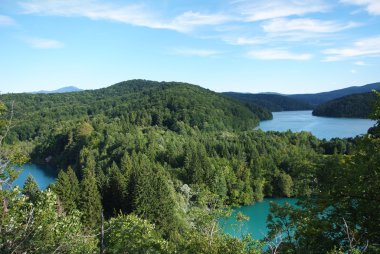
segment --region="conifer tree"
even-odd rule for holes
[[[34,203],[37,200],[38,196],[40,193],[39,187],[32,175],[29,175],[26,180],[24,184],[22,193],[28,197],[30,201]]]
[[[63,206],[67,212],[70,212],[78,208],[79,192],[80,188],[79,187],[79,183],[75,173],[71,167],[69,167],[66,173],[62,169],[58,175],[57,181],[54,187],[54,192],[58,195],[59,199],[62,203]]]
[[[82,213],[82,222],[90,228],[95,228],[98,222],[100,222],[101,216],[102,205],[101,204],[101,197],[97,185],[95,175],[93,170],[86,168],[84,171],[84,177],[80,184],[81,190],[79,206]]]
[[[162,168],[149,162],[148,158],[144,157],[140,159],[140,167],[136,170],[135,168],[135,186],[133,200],[134,208],[136,213],[143,218],[147,219],[157,225],[160,230],[164,235],[169,236],[177,230],[182,224],[179,214],[178,204],[175,197],[175,192],[173,186],[169,181]]]
[[[114,215],[119,213],[120,211],[127,212],[127,204],[126,200],[128,192],[126,179],[116,164],[117,163],[113,163],[111,167],[108,171],[108,178],[104,200],[105,211],[110,215]]]

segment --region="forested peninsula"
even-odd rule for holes
[[[1,129],[0,178],[1,229],[0,253],[229,253],[272,253],[269,247],[281,234],[278,250],[285,253],[355,253],[364,249],[370,254],[380,251],[378,229],[380,224],[378,195],[379,191],[380,149],[378,122],[369,135],[352,139],[319,140],[310,133],[270,132],[254,130],[261,119],[265,119],[272,114],[260,106],[253,106],[200,87],[184,83],[131,80],[102,89],[59,94],[8,94],[0,96]],[[297,208],[273,206],[273,214],[269,219],[270,233],[264,241],[254,240],[248,235],[240,239],[224,234],[219,228],[217,220],[229,214],[229,207],[247,205],[261,200],[265,197],[299,197],[303,205]],[[57,181],[45,191],[41,191],[30,177],[23,188],[8,187],[16,176],[15,169],[27,160],[37,163],[48,163],[59,172]],[[380,103],[378,99],[374,113],[375,120],[380,119]]]
[[[336,117],[357,118],[370,118],[370,114],[372,113],[374,105],[376,101],[376,94],[373,92],[369,93],[353,94],[329,101],[318,106],[313,110],[312,114],[316,116]]]

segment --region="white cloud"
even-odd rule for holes
[[[12,18],[8,16],[0,15],[0,26],[11,26],[16,24],[16,23]]]
[[[56,40],[43,38],[30,38],[26,39],[26,41],[30,46],[34,48],[47,49],[61,48],[65,46],[64,45],[62,42]]]
[[[351,47],[339,48],[334,48],[325,50],[322,52],[326,55],[325,61],[337,61],[342,60],[347,58],[360,57],[380,57],[380,36],[373,37],[362,39],[355,42]]]
[[[297,0],[259,0],[255,1],[249,0],[243,1],[235,1],[235,3],[238,7],[238,11],[244,16],[246,21],[255,21],[266,20],[291,16],[302,16],[307,14],[314,13],[324,12],[328,10],[329,6],[320,0],[305,0],[301,1]]]
[[[356,74],[358,72],[354,69],[353,69],[349,71],[353,74]]]
[[[356,65],[360,66],[364,66],[367,64],[365,62],[361,61],[357,61],[353,63]]]
[[[58,16],[75,17],[84,17],[95,20],[106,20],[120,22],[132,25],[152,28],[157,29],[166,29],[175,30],[181,32],[185,32],[190,31],[196,27],[221,24],[232,19],[232,17],[222,14],[205,14],[198,12],[189,11],[168,20],[164,20],[159,17],[153,12],[148,10],[142,5],[132,4],[119,6],[95,0],[52,0],[48,1],[42,0],[32,0],[19,3],[26,13],[33,14]]]
[[[255,50],[248,52],[248,56],[252,58],[263,60],[293,60],[302,61],[309,60],[313,57],[312,56],[311,54],[300,54],[294,53],[281,49],[269,49],[265,50]]]
[[[380,15],[380,1],[378,0],[341,0],[342,3],[350,4],[355,5],[364,6],[367,12],[373,15]]]
[[[172,22],[168,24],[168,27],[172,27],[173,30],[184,31],[190,30],[194,27],[198,26],[211,25],[215,25],[222,24],[229,21],[233,20],[232,16],[228,16],[223,14],[201,14],[203,13],[188,11],[190,12],[186,12],[181,15],[176,17]]]
[[[291,19],[280,18],[278,19],[274,19],[264,23],[262,26],[263,30],[270,33],[275,33],[298,32],[323,33],[332,33],[336,32],[357,26],[359,24],[351,22],[347,24],[341,24],[337,22],[333,21],[325,21],[314,19],[305,18]]]
[[[263,44],[267,41],[265,38],[251,37],[246,37],[242,36],[242,37],[231,38],[225,39],[225,43],[226,42],[233,45],[256,45]]]
[[[173,50],[173,53],[179,55],[190,56],[205,57],[216,56],[221,54],[221,52],[215,50],[205,49],[184,48],[178,48]]]

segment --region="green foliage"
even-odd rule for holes
[[[259,254],[263,253],[264,245],[258,241],[253,240],[249,235],[244,237],[240,240],[231,236],[222,234],[216,234],[211,242],[209,240],[205,235],[194,232],[188,232],[184,237],[184,241],[176,242],[177,253],[192,254],[192,253],[207,254],[221,254],[219,253],[228,254]]]
[[[272,112],[284,111],[301,110],[307,110],[312,109],[312,106],[306,102],[286,96],[277,94],[249,94],[229,92],[227,93],[222,93],[225,95],[246,103],[250,106],[254,107],[255,106],[260,108],[261,107],[268,110]],[[271,114],[263,118],[259,119],[264,120],[272,119]]]
[[[101,217],[102,208],[101,203],[101,197],[97,185],[95,175],[92,169],[84,169],[84,176],[80,188],[80,197],[79,208],[82,213],[82,220],[85,225],[92,229],[96,228],[100,221]]]
[[[288,251],[295,253],[379,253],[380,239],[378,232],[380,224],[378,213],[380,206],[378,195],[380,191],[380,141],[379,136],[375,134],[369,134],[356,140],[355,147],[350,155],[337,154],[333,156],[324,158],[315,174],[315,181],[317,187],[310,198],[302,198],[300,203],[301,208],[284,207],[272,206],[274,214],[268,218],[271,231],[269,235],[273,236],[285,231],[289,232],[281,248],[284,252]],[[379,109],[379,102],[376,103],[375,116]]]
[[[279,196],[283,196],[290,197],[293,195],[293,182],[291,176],[287,174],[282,172],[283,173],[279,173],[275,178],[276,183],[273,185],[278,187],[278,192]]]
[[[69,122],[74,120],[81,123],[75,131],[73,136],[87,135],[91,133],[91,126],[87,120],[95,116],[111,118],[121,122],[126,129],[132,126],[157,126],[167,128],[177,132],[184,131],[184,125],[207,131],[212,130],[249,130],[258,125],[259,119],[254,111],[237,102],[211,91],[189,84],[174,82],[157,82],[142,80],[130,80],[102,89],[75,93],[53,94],[14,94],[0,95],[0,100],[16,102],[14,106],[16,125],[8,137],[8,142],[22,141],[33,139],[39,136],[48,136],[54,126],[65,128]],[[61,137],[64,139],[69,137]]]
[[[134,253],[138,254],[161,253],[172,253],[169,247],[169,243],[160,236],[155,229],[154,225],[145,220],[141,219],[134,215],[120,215],[109,220],[106,225],[109,230],[106,235],[105,241],[106,253],[112,253],[116,254],[121,253]]]
[[[377,91],[373,92],[376,94],[377,99],[375,103],[373,113],[372,111],[371,118],[374,120],[376,120],[376,122],[375,126],[369,129],[368,132],[370,134],[375,136],[379,138],[380,136],[380,92]]]
[[[320,105],[313,110],[313,115],[317,116],[338,117],[361,118],[369,118],[373,108],[373,106],[376,100],[376,95],[373,93],[363,93],[361,94],[355,94],[346,96],[336,99],[327,102]]]
[[[327,102],[335,99],[354,94],[365,93],[372,92],[370,91],[376,90],[380,90],[380,83],[371,83],[373,84],[369,84],[362,86],[355,86],[331,91],[327,92],[323,92],[314,94],[302,94],[288,95],[288,97],[306,102],[312,105],[312,106],[316,106]]]
[[[133,196],[133,207],[136,214],[145,219],[147,219],[157,225],[159,230],[166,236],[172,236],[184,225],[180,211],[176,201],[176,196],[174,188],[167,178],[166,174],[161,167],[154,166],[154,164],[150,164],[148,158],[141,156],[138,160],[138,165],[133,172],[134,189]]]
[[[11,209],[5,202],[16,200],[12,205],[24,208],[19,211],[28,214],[31,208],[41,205],[41,210],[60,220],[68,219],[75,220],[73,232],[62,237],[62,251],[71,252],[66,242],[83,233],[84,228],[94,236],[82,241],[83,246],[89,243],[91,252],[101,229],[101,212],[106,215],[105,232],[106,252],[163,253],[260,253],[263,246],[248,236],[238,239],[223,235],[218,226],[218,219],[226,215],[229,206],[250,204],[263,198],[276,196],[285,197],[294,196],[317,201],[303,204],[308,210],[299,210],[285,207],[285,211],[275,207],[271,222],[272,236],[290,227],[295,233],[288,233],[281,250],[299,250],[303,253],[313,253],[318,243],[325,242],[324,252],[336,249],[349,250],[342,234],[342,211],[350,229],[370,240],[371,248],[376,248],[377,236],[373,233],[377,222],[373,211],[378,211],[377,203],[370,205],[341,195],[349,190],[349,186],[359,183],[350,193],[355,197],[364,193],[374,200],[378,191],[376,170],[379,156],[377,149],[376,135],[364,139],[320,141],[307,132],[295,133],[264,132],[252,129],[258,124],[256,109],[198,87],[180,83],[164,83],[136,80],[118,84],[105,89],[60,95],[7,95],[0,98],[17,99],[15,119],[18,125],[6,138],[7,146],[14,148],[14,142],[20,140],[33,150],[31,156],[33,161],[47,162],[62,169],[53,188],[59,199],[54,196],[54,201],[42,202],[47,192],[43,192],[30,199],[9,190],[1,191],[2,210]],[[14,157],[16,162],[20,157],[10,152],[6,157],[2,155],[0,180],[11,182],[14,178],[12,169],[9,174],[2,173],[10,167],[6,158]],[[46,248],[57,245],[60,240],[49,235],[46,241]],[[31,183],[23,190],[26,195],[32,197],[34,192]],[[336,205],[336,210],[321,218],[324,210]],[[32,246],[41,246],[45,242],[41,238],[28,244]],[[51,230],[41,219],[35,226]],[[370,226],[366,216],[370,216],[375,223]],[[363,246],[361,239],[356,246]],[[10,220],[3,224],[9,226]]]
[[[23,194],[28,197],[31,202],[34,203],[37,199],[40,193],[40,191],[38,185],[32,175],[29,175],[26,180],[22,191]]]
[[[2,210],[0,225],[0,253],[51,253],[55,252],[64,253],[95,253],[97,248],[97,240],[93,237],[87,236],[80,221],[80,217],[78,212],[69,215],[59,212],[59,204],[55,195],[49,191],[42,192],[39,196],[35,204],[28,202],[23,195],[20,195],[17,188],[12,191],[13,197],[8,200],[7,211]]]
[[[5,127],[6,123],[6,118],[4,116],[6,113],[7,112],[7,108],[5,104],[1,101],[0,102],[0,128],[1,132],[0,134],[0,138],[2,138],[4,134],[3,131],[4,131],[3,128]]]
[[[53,190],[57,195],[65,210],[70,213],[78,208],[77,205],[79,201],[80,193],[80,188],[78,180],[75,173],[70,166],[66,172],[61,170],[58,175],[57,180],[53,188]]]

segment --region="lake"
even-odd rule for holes
[[[278,204],[283,204],[288,203],[292,205],[296,205],[297,199],[293,198],[266,198],[262,201],[248,206],[244,206],[234,209],[233,213],[229,218],[220,220],[219,224],[224,232],[231,235],[236,237],[240,237],[245,234],[250,233],[253,239],[259,240],[264,238],[268,232],[268,229],[266,224],[266,220],[270,210],[270,203],[274,202]],[[251,219],[248,221],[238,222],[236,219],[236,215],[239,211]]]
[[[56,178],[56,174],[52,173],[53,169],[46,168],[33,164],[24,164],[21,169],[21,172],[18,178],[15,180],[14,185],[19,185],[17,186],[23,187],[25,181],[29,175],[32,175],[37,183],[40,189],[43,190],[47,188],[50,183],[54,182]]]
[[[273,112],[273,120],[262,121],[259,126],[259,129],[266,131],[285,131],[290,130],[294,132],[306,131],[310,132],[317,137],[321,139],[329,139],[337,137],[342,138],[354,137],[358,135],[365,134],[369,128],[375,124],[375,121],[367,119],[339,118],[321,117],[313,116],[311,111],[285,111],[281,112]]]

